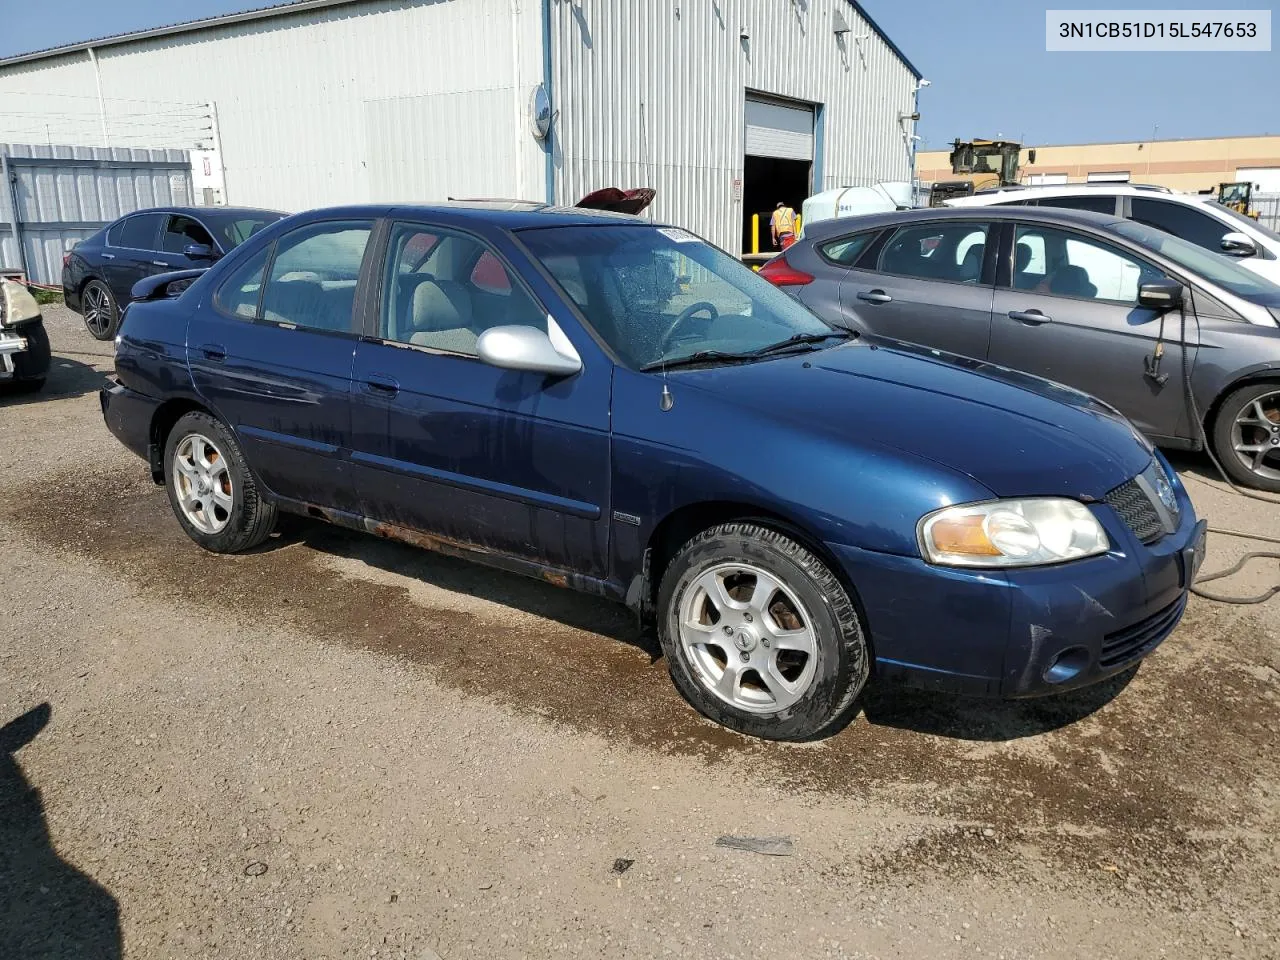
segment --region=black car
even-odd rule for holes
[[[63,288],[66,305],[83,316],[89,332],[100,341],[115,337],[122,307],[128,303],[133,285],[146,276],[207,266],[268,225],[286,216],[278,211],[232,207],[173,207],[142,210],[126,215],[80,243],[64,256]]]

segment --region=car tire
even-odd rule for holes
[[[82,317],[89,332],[95,339],[102,341],[112,340],[115,336],[120,322],[120,311],[116,300],[109,287],[102,280],[92,279],[83,288],[81,294],[81,309]]]
[[[1272,492],[1280,492],[1280,383],[1256,383],[1244,386],[1227,395],[1217,409],[1210,440],[1215,456],[1231,478],[1240,485]],[[1254,455],[1260,447],[1265,447],[1264,458],[1257,470],[1241,457],[1254,461]],[[1237,444],[1255,449],[1242,452],[1237,452]]]
[[[216,418],[204,412],[191,412],[179,418],[166,439],[164,457],[165,486],[174,513],[187,535],[204,549],[217,553],[238,553],[258,546],[270,536],[276,524],[277,507],[261,495],[240,447],[230,430]]]
[[[822,559],[785,533],[754,522],[733,522],[707,529],[690,540],[678,551],[663,575],[658,597],[659,637],[674,684],[687,701],[706,717],[744,734],[772,740],[811,740],[830,733],[848,717],[869,676],[869,653],[862,624],[847,590]]]
[[[51,347],[49,337],[41,318],[18,327],[17,333],[27,340],[27,350],[13,356],[14,376],[22,391],[38,391],[44,384],[51,362]]]

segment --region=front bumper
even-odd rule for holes
[[[131,451],[149,461],[153,460],[151,453],[151,425],[160,401],[129,389],[116,380],[100,390],[100,403],[105,423],[109,430]]]
[[[15,372],[14,356],[26,352],[28,348],[28,340],[13,330],[0,328],[0,374],[7,378],[13,376]]]
[[[1085,686],[1122,672],[1152,652],[1178,626],[1204,549],[1205,523],[1197,518],[1184,489],[1178,483],[1179,521],[1176,529],[1151,545],[1141,543],[1110,507],[1098,504],[1095,511],[1111,539],[1112,550],[1104,555],[1048,567],[981,571],[932,566],[921,559],[874,553],[838,544],[828,544],[857,589],[865,612],[878,676],[901,679],[915,686],[979,696],[1013,698],[1043,695]]]

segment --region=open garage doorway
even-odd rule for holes
[[[804,200],[813,193],[814,113],[812,105],[749,93],[746,99],[744,151],[742,251],[752,252],[754,215],[759,215],[759,252],[773,251],[768,223],[777,203],[785,203],[799,213]]]

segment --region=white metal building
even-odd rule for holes
[[[346,202],[488,196],[568,202],[603,186],[657,188],[654,216],[682,224],[734,252],[739,249],[750,214],[831,187],[910,179],[919,73],[853,0],[306,0],[279,6],[0,59],[0,140],[116,147],[192,148],[198,183],[218,202],[295,209]],[[534,120],[539,89],[550,99],[549,133],[541,138]]]

